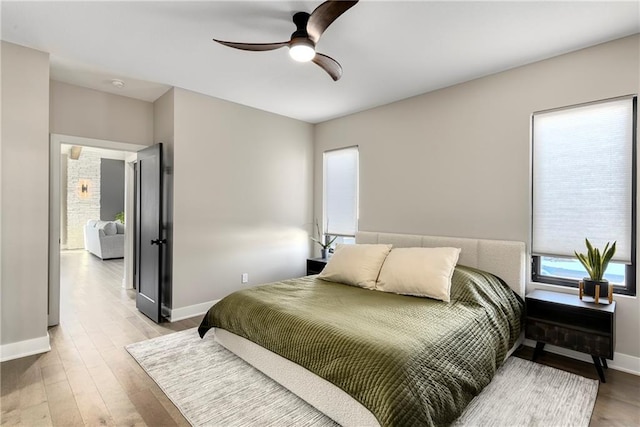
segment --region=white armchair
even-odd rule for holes
[[[124,237],[125,225],[118,222],[112,221],[107,221],[89,220],[85,226],[84,235],[85,249],[103,260],[107,259],[120,258],[124,258]]]

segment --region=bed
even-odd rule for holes
[[[275,283],[232,294],[213,307],[205,317],[199,331],[202,337],[210,328],[215,327],[215,339],[228,349],[290,390],[342,425],[366,426],[385,425],[438,425],[451,423],[464,408],[490,381],[497,368],[519,343],[521,336],[522,299],[524,293],[525,247],[523,242],[484,240],[369,232],[358,232],[356,242],[363,244],[393,244],[393,248],[450,246],[462,249],[452,281],[452,303],[374,291],[323,281],[314,276]],[[471,280],[476,291],[470,292],[467,284]],[[340,322],[348,324],[348,328],[337,329]],[[498,279],[483,272],[490,272],[504,281]],[[378,315],[382,306],[385,314]]]

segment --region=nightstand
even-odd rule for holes
[[[307,259],[307,275],[313,275],[318,274],[323,270],[326,265],[328,261],[328,259],[324,258],[315,258],[311,259]]]
[[[577,295],[538,290],[536,290],[526,296],[526,310],[525,337],[537,341],[533,357],[534,362],[542,352],[546,343],[591,355],[601,381],[606,383],[603,368],[607,368],[606,359],[613,359],[615,347],[615,319],[616,301],[609,304],[598,304],[581,301]]]

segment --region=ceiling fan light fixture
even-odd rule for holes
[[[303,38],[299,38],[291,41],[289,48],[289,54],[294,61],[303,62],[309,62],[316,56],[315,47],[309,39]]]

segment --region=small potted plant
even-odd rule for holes
[[[599,297],[603,298],[608,296],[609,292],[609,282],[603,277],[610,261],[615,253],[616,249],[616,241],[610,247],[610,242],[607,242],[602,253],[598,248],[594,248],[591,244],[588,239],[585,239],[587,250],[586,254],[579,253],[574,251],[577,257],[584,267],[589,275],[589,278],[583,278],[584,288],[584,294],[595,298],[596,290],[596,285],[599,285]]]
[[[323,235],[320,231],[319,225],[316,219],[316,229],[318,238],[310,237],[313,241],[319,244],[321,248],[321,257],[326,260],[328,251],[331,246],[337,238],[337,235],[332,238],[328,235]]]

